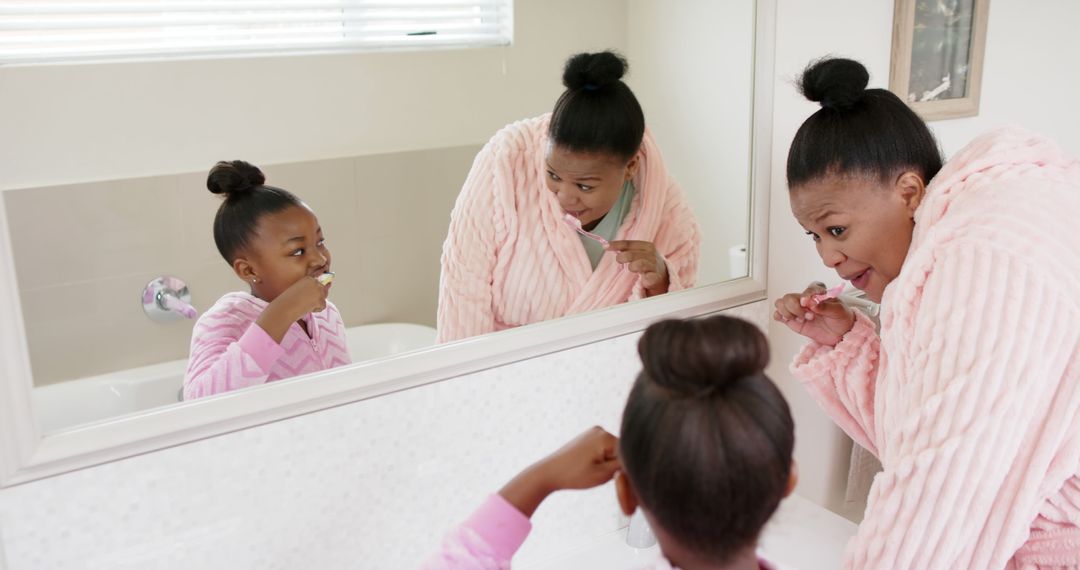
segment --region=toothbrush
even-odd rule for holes
[[[828,300],[837,298],[844,290],[846,283],[842,282],[829,289],[824,293],[814,295],[810,297],[810,305],[816,305]]]
[[[581,221],[571,214],[567,213],[563,216],[564,222],[573,229],[580,234],[596,241],[606,249],[609,247],[609,242],[604,238],[596,234],[587,231],[582,228]]]
[[[321,285],[326,286],[333,281],[335,274],[332,272],[325,272],[316,278]]]

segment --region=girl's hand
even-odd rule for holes
[[[279,295],[270,305],[279,304],[291,314],[293,322],[310,313],[325,310],[328,293],[328,287],[323,285],[314,277],[307,276],[299,280]]]
[[[627,240],[611,241],[607,250],[618,252],[616,261],[625,265],[631,272],[639,274],[647,296],[652,296],[667,293],[670,285],[668,270],[665,261],[652,242]]]
[[[853,328],[855,321],[854,310],[847,307],[838,299],[829,299],[816,304],[810,297],[827,292],[825,285],[820,283],[814,283],[801,293],[786,294],[775,302],[774,320],[785,323],[791,330],[823,345],[834,346],[839,343],[845,334]]]
[[[277,342],[281,342],[291,325],[309,313],[325,310],[329,287],[323,285],[314,277],[306,276],[289,287],[270,303],[256,322],[261,327]]]
[[[599,427],[592,427],[555,452],[524,470],[500,491],[500,495],[529,518],[543,500],[553,492],[566,489],[585,489],[598,486],[610,480],[621,466],[617,456],[617,438]]]

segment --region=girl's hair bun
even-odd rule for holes
[[[869,79],[869,73],[861,63],[850,59],[830,58],[813,62],[804,70],[798,82],[799,91],[809,100],[820,103],[822,107],[838,110],[844,110],[852,108],[862,101]]]
[[[246,194],[265,184],[265,177],[259,168],[245,161],[239,160],[218,162],[210,171],[207,180],[207,186],[211,193],[225,195],[229,198]]]
[[[625,74],[628,68],[628,63],[623,57],[613,51],[605,51],[596,53],[579,53],[570,58],[565,65],[563,76],[563,84],[567,89],[572,90],[584,89],[590,91],[600,90],[619,81]]]
[[[733,383],[745,378],[763,375],[769,360],[769,349],[765,337],[755,325],[740,319],[722,316],[694,320],[669,320],[655,323],[646,330],[639,343],[639,354],[642,360],[645,376],[655,385],[677,397],[703,397],[722,391]]]

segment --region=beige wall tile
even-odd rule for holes
[[[164,176],[104,182],[9,191],[3,193],[10,217],[10,228],[20,288],[25,289],[54,286],[155,270],[163,259],[175,259],[179,252],[178,237],[181,227],[175,177]]]
[[[216,248],[213,238],[213,220],[222,201],[220,197],[209,192],[206,186],[206,180],[209,164],[206,172],[181,174],[175,176],[181,223],[181,233],[177,236],[180,244],[180,257],[175,261],[197,265],[207,264],[216,262],[225,267],[225,263]]]
[[[22,291],[22,302],[35,385],[41,385],[182,358],[187,354],[193,322],[187,320],[164,324],[153,322],[143,312],[140,297],[143,286],[158,275],[152,273],[143,273],[73,284],[68,284]]]
[[[359,157],[354,162],[360,199],[356,220],[362,259],[361,299],[348,299],[350,311],[355,307],[361,313],[364,322],[406,321],[434,326],[439,272],[439,260],[453,205],[480,145],[404,153]]]

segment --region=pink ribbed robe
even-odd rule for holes
[[[546,186],[545,155],[550,114],[509,124],[497,133],[478,154],[451,215],[451,221],[441,260],[438,314],[438,342],[445,342],[602,308],[645,297],[639,277],[615,261],[615,253],[606,253],[594,271],[577,234],[564,223],[558,201]],[[668,173],[653,138],[647,131],[641,146],[639,172],[634,181],[637,192],[630,210],[615,239],[652,241],[667,263],[671,292],[694,286],[700,243],[700,230],[683,194]]]

